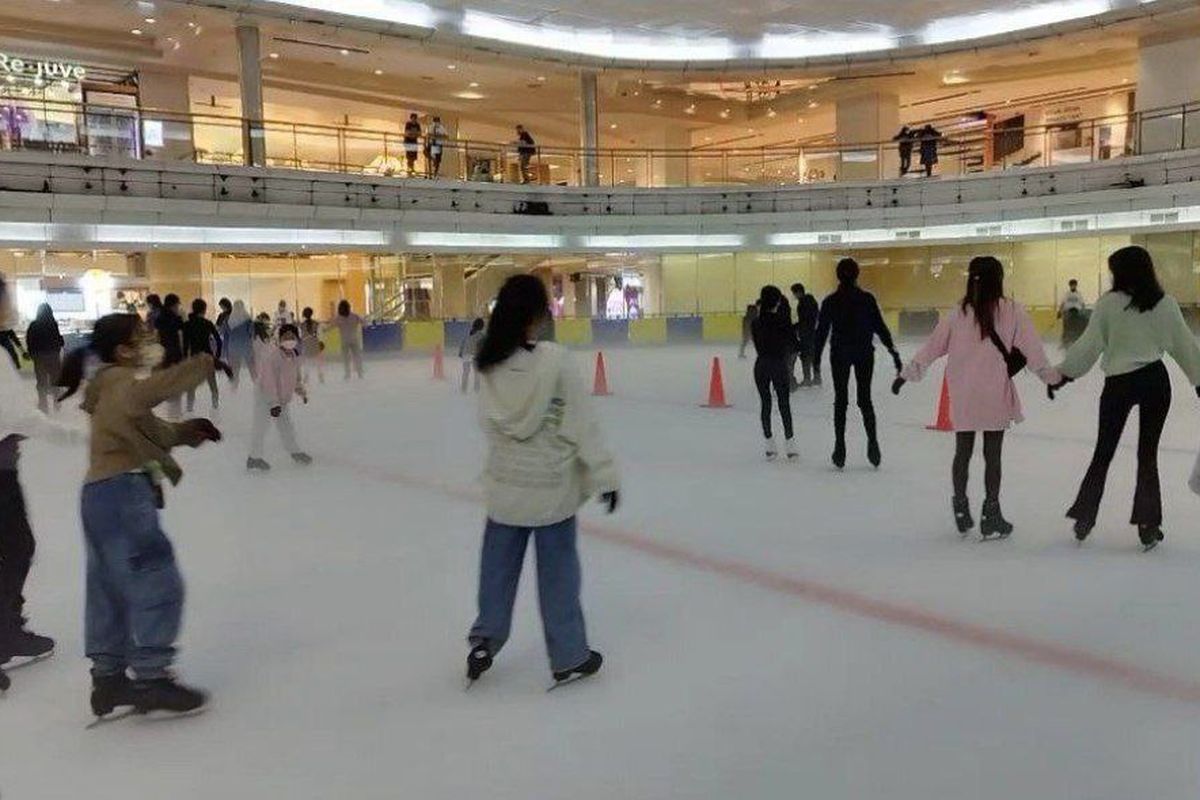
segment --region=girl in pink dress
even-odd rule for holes
[[[958,307],[943,316],[929,340],[892,386],[896,395],[906,381],[920,381],[934,362],[947,355],[945,374],[950,396],[950,416],[956,435],[956,450],[952,468],[954,517],[959,531],[964,535],[975,526],[967,494],[968,472],[977,432],[982,432],[985,467],[985,493],[980,530],[983,537],[1010,535],[1014,527],[1002,515],[999,501],[1003,436],[1008,426],[1023,419],[1020,399],[1001,346],[1012,354],[1019,350],[1028,360],[1028,367],[1047,384],[1057,383],[1059,376],[1048,361],[1036,329],[1024,308],[1003,295],[1004,268],[995,257],[983,256],[970,260],[966,294]]]

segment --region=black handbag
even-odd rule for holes
[[[1011,379],[1025,369],[1028,363],[1028,359],[1020,349],[1014,345],[1011,349],[1006,348],[999,336],[993,328],[990,337],[991,341],[1000,352],[1004,359],[1006,366],[1008,375]]]

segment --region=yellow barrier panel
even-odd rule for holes
[[[882,312],[883,317],[886,324],[894,336],[899,336],[899,331],[900,311],[897,309],[889,309]]]
[[[583,345],[590,344],[592,340],[592,323],[590,318],[566,318],[555,320],[555,336],[558,343],[565,345]]]
[[[328,356],[336,355],[340,355],[341,351],[341,341],[340,330],[335,327],[326,327],[320,333],[319,338],[325,345],[325,349],[324,353]]]
[[[667,342],[667,322],[665,316],[646,319],[635,319],[629,321],[629,341],[634,344],[661,344]]]
[[[1028,310],[1035,327],[1043,338],[1061,337],[1061,322],[1057,317],[1056,309],[1044,308],[1036,308]]]
[[[403,346],[405,350],[432,351],[437,345],[444,345],[444,324],[440,320],[430,322],[404,322],[403,339]]]
[[[711,314],[702,316],[702,332],[703,340],[707,342],[730,342],[737,343],[741,341],[742,333],[742,319],[740,314]]]

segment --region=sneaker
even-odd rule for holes
[[[93,675],[92,691],[90,697],[90,703],[93,714],[97,717],[104,717],[111,713],[118,707],[134,705],[133,684],[124,672],[119,674],[101,676]]]
[[[204,707],[208,700],[207,692],[178,683],[174,677],[169,675],[162,678],[133,681],[131,689],[131,698],[138,713],[143,714],[159,711],[180,714],[195,712]]]
[[[599,652],[593,650],[582,664],[568,670],[554,671],[553,676],[555,683],[559,684],[595,674],[602,667],[603,657]]]
[[[247,469],[253,471],[269,471],[271,468],[268,462],[267,463],[264,459],[251,457],[247,459],[246,466]]]
[[[311,456],[303,452],[292,453],[291,456],[292,460],[297,464],[303,466],[307,466],[311,464],[313,460]]]
[[[773,460],[777,457],[778,453],[775,441],[772,437],[766,437],[765,442],[765,455],[768,460]]]

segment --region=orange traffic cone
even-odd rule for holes
[[[934,422],[926,426],[928,430],[932,430],[948,432],[954,430],[951,420],[950,411],[950,396],[947,378],[944,376],[938,405],[936,413],[936,418]]]
[[[703,407],[710,408],[728,408],[732,406],[726,400],[725,396],[721,366],[720,361],[718,357],[714,357],[712,363],[708,402],[702,405]]]
[[[434,349],[433,368],[433,380],[445,380],[443,345],[437,344]]]
[[[612,394],[608,386],[605,360],[602,352],[597,352],[594,379],[593,395],[598,396],[607,396]]]

